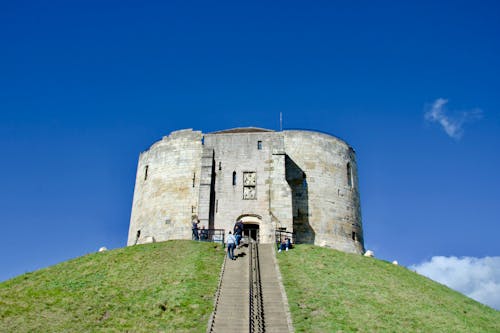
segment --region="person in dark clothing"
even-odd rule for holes
[[[244,226],[243,222],[240,220],[237,222],[237,224],[242,232],[243,232]]]
[[[240,247],[240,242],[242,237],[243,231],[243,224],[240,219],[240,221],[237,222],[234,227],[234,235],[236,239],[236,246]]]
[[[192,224],[192,228],[193,240],[199,240],[198,225],[200,223],[199,219],[193,219]]]
[[[204,226],[202,226],[200,231],[199,232],[201,240],[207,240],[208,238],[208,230],[204,228],[206,227]]]
[[[281,252],[287,250],[288,250],[286,246],[286,241],[287,240],[283,239],[282,240],[280,243],[279,251],[277,252]]]

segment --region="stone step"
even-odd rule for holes
[[[248,332],[249,328],[249,263],[248,246],[243,246],[242,248],[234,250],[238,260],[234,261],[227,259],[219,293],[219,301],[217,305],[217,311],[214,317],[213,331],[217,333],[223,333]],[[276,268],[275,252],[273,248],[275,244],[258,244],[260,276],[261,279],[260,284],[263,304],[265,332],[274,333],[284,333],[289,331],[285,306],[282,297],[280,284]]]

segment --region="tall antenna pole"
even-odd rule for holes
[[[284,130],[283,129],[282,122],[282,112],[280,112],[280,131]]]

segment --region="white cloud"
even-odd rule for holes
[[[500,257],[486,257],[482,258],[466,257],[457,258],[457,257],[434,256],[428,261],[415,265],[410,266],[410,268],[420,274],[428,277],[468,296],[482,303],[490,306],[500,311]]]
[[[447,115],[445,106],[448,102],[448,99],[439,98],[430,105],[426,107],[426,111],[424,115],[425,119],[430,122],[436,122],[440,124],[446,133],[446,134],[455,139],[458,140],[462,137],[464,131],[463,126],[466,122],[470,122],[482,118],[482,110],[477,108],[465,111],[456,112],[452,115]]]

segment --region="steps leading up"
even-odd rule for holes
[[[260,270],[264,312],[265,332],[289,332],[286,308],[281,292],[280,284],[278,278],[275,259],[274,244],[259,244],[259,252]]]
[[[272,244],[258,244],[258,250],[251,251],[248,244],[234,251],[238,259],[234,261],[226,258],[221,282],[211,332],[222,333],[249,332],[249,322],[250,318],[249,311],[250,304],[249,300],[250,290],[249,286],[250,280],[249,264],[251,259],[250,253],[259,255],[258,261],[260,282],[260,290],[262,298],[263,319],[259,322],[263,323],[263,332],[275,333],[293,332],[289,316],[286,302],[280,282],[276,264],[275,252]]]
[[[248,332],[249,322],[249,259],[247,247],[243,247],[235,250],[236,260],[231,260],[227,257],[219,296],[219,300],[216,313],[214,317],[213,332],[222,333]]]

